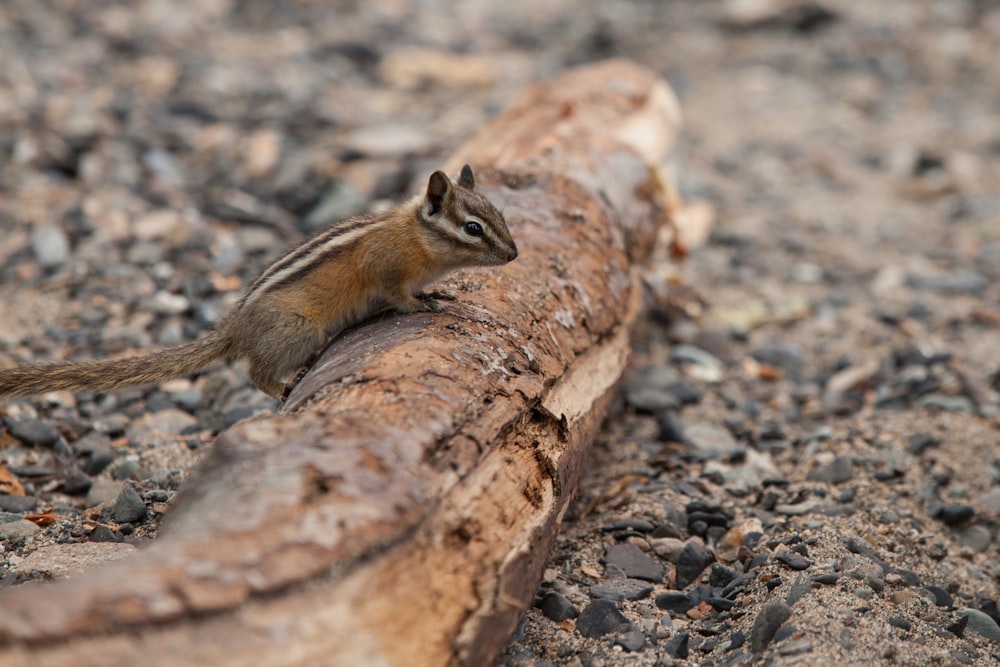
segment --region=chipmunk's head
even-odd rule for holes
[[[432,248],[441,258],[447,258],[453,267],[481,265],[500,265],[517,258],[517,249],[502,214],[488,199],[474,191],[475,178],[469,164],[462,168],[458,181],[454,184],[443,171],[436,171],[430,176],[426,193],[420,209],[420,216],[426,228],[430,230]]]

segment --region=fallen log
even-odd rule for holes
[[[660,169],[678,126],[677,106],[668,88],[655,74],[623,61],[612,61],[568,72],[554,81],[535,85],[452,155],[448,165],[473,164],[479,189],[502,208],[522,254],[502,269],[462,272],[439,286],[451,296],[441,313],[385,316],[349,331],[329,348],[289,397],[281,414],[242,422],[222,434],[184,488],[157,541],[134,556],[52,585],[11,588],[0,596],[0,665],[70,665],[487,665],[502,651],[537,587],[559,524],[577,485],[584,452],[601,422],[627,358],[630,329],[639,308],[640,288],[634,268],[648,254],[669,211]]]

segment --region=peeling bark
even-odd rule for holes
[[[478,188],[502,208],[522,254],[505,268],[462,272],[437,286],[449,296],[442,313],[384,316],[341,335],[292,393],[281,414],[240,423],[222,434],[183,491],[158,539],[141,553],[64,582],[14,588],[0,595],[0,663],[7,665],[397,665],[487,665],[502,650],[536,589],[564,511],[577,487],[584,452],[597,430],[627,359],[629,331],[639,309],[640,287],[633,267],[647,256],[668,213],[661,167],[679,123],[675,98],[657,75],[619,60],[570,71],[555,80],[530,86],[508,110],[463,145],[449,160],[450,172],[466,161],[476,167]]]

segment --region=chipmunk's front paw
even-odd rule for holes
[[[437,313],[443,311],[443,306],[437,299],[449,299],[454,300],[454,298],[439,292],[433,292],[429,293],[420,293],[417,297],[420,303],[419,311],[426,312]]]
[[[312,367],[312,363],[308,363],[307,365],[302,367],[297,373],[293,379],[286,383],[282,392],[280,399],[280,404],[284,404],[293,390],[303,379]]]
[[[452,293],[439,290],[433,290],[428,293],[421,294],[420,298],[427,299],[434,299],[442,301],[457,301],[458,297]]]

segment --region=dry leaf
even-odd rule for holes
[[[58,521],[58,517],[52,508],[50,508],[41,513],[26,515],[25,519],[32,522],[41,527],[50,525]]]
[[[0,493],[9,495],[20,496],[25,496],[24,487],[12,472],[4,465],[0,463]]]

